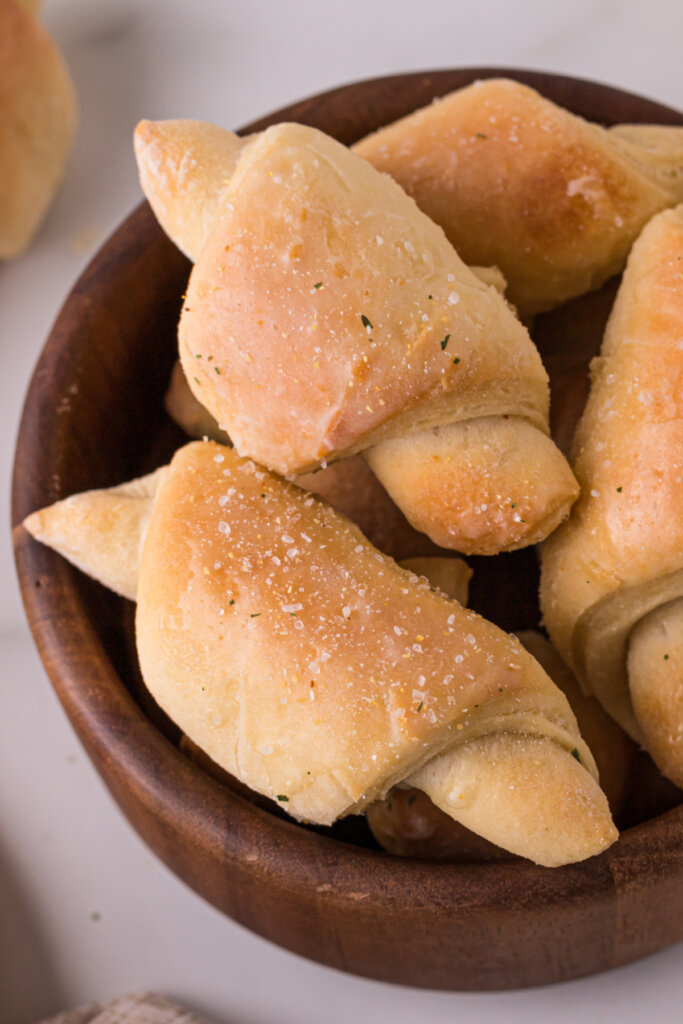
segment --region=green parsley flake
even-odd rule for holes
[[[486,139],[489,137],[484,133],[478,132],[477,131],[476,136],[477,138]]]
[[[440,342],[441,349],[444,350],[447,346],[451,336],[450,334],[447,334],[444,339]]]
[[[577,748],[574,748],[571,752],[571,756],[575,758],[580,764],[581,762],[582,764],[581,759],[579,752]]]
[[[363,326],[367,329],[373,329],[373,325],[365,314],[361,314],[361,319]]]
[[[313,285],[313,286],[315,289],[319,289],[323,286],[323,282],[318,282]]]
[[[214,366],[215,373],[218,375],[221,375],[221,371],[219,367],[218,366]]]
[[[417,708],[417,713],[420,713],[423,707],[424,703],[422,700]]]
[[[622,493],[624,487],[620,486],[616,488],[617,492],[618,493]]]
[[[669,654],[667,653],[668,654],[664,654],[664,660],[668,660],[669,658]]]
[[[278,796],[277,794],[277,800],[280,802],[289,802],[289,798],[288,796],[283,794],[279,794]]]
[[[460,363],[460,357],[455,357],[453,360],[453,364],[455,364],[456,365]]]
[[[258,617],[259,617],[261,613],[251,613],[250,616],[251,618]]]

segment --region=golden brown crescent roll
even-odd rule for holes
[[[679,785],[683,782],[683,734],[680,621],[683,592],[683,207],[656,215],[634,245],[607,328],[600,357],[594,361],[590,396],[575,438],[575,469],[583,491],[571,517],[544,546],[541,597],[546,626],[557,647],[585,685],[624,728],[649,751],[662,772]]]
[[[623,269],[630,247],[647,221],[658,211],[683,201],[683,127],[621,126],[610,131],[567,112],[521,83],[504,79],[491,79],[474,83],[370,135],[355,146],[354,151],[391,176],[445,232],[465,262],[498,265],[508,281],[508,296],[526,318],[595,288]]]
[[[412,524],[442,546],[483,554],[523,546],[541,539],[564,518],[578,491],[568,466],[548,436],[548,379],[530,338],[495,287],[487,286],[462,262],[444,235],[396,184],[326,135],[302,125],[278,124],[246,143],[237,160],[227,142],[225,159],[202,157],[214,149],[215,127],[203,139],[199,123],[140,124],[135,136],[142,183],[165,228],[177,233],[179,224],[211,225],[202,244],[194,234],[180,245],[196,257],[179,326],[179,353],[190,388],[228,434],[238,451],[287,476],[364,449],[375,473]],[[186,168],[200,164],[195,188],[185,188]],[[420,489],[412,480],[418,465]]]
[[[449,817],[424,794],[403,784],[392,789],[383,800],[376,801],[367,809],[366,816],[373,835],[383,848],[396,855],[457,862],[477,862],[500,859],[509,856],[505,851],[466,829],[462,824]],[[624,732],[604,711],[598,701],[583,694],[575,678],[548,640],[539,632],[530,630],[518,634],[520,640],[567,697],[576,716],[580,730],[596,760],[601,786],[608,800],[612,814],[618,815],[624,807],[636,748]],[[446,576],[441,575],[438,584],[443,592],[464,604],[467,600],[467,582],[471,574],[463,561],[455,559],[414,559],[414,571],[421,571],[434,585],[433,563],[454,562],[453,566],[438,565],[439,571],[448,568],[454,588]]]
[[[36,5],[12,0],[0,0],[0,260],[16,256],[27,246],[41,222],[61,178],[75,127],[75,95],[67,69],[58,51],[32,12]]]
[[[194,442],[179,450],[158,480],[144,536],[137,589],[136,634],[141,670],[150,692],[186,735],[223,768],[300,819],[324,824],[362,810],[402,778],[423,789],[452,815],[505,847],[548,866],[581,860],[604,849],[617,838],[604,795],[595,780],[595,765],[565,698],[518,641],[442,594],[374,549],[356,527],[318,499],[213,443]],[[40,538],[36,525],[69,512],[62,502],[25,523]]]

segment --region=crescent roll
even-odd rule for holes
[[[375,550],[357,528],[320,500],[214,443],[193,442],[178,451],[167,469],[157,476],[155,497],[136,496],[143,539],[137,584],[136,636],[142,674],[152,695],[195,745],[255,791],[269,796],[297,819],[324,824],[363,810],[402,778],[422,789],[449,813],[506,848],[550,866],[583,859],[606,848],[617,837],[594,765],[566,699],[517,641]],[[60,550],[59,529],[69,535],[70,499],[26,519],[25,527],[40,539],[50,519],[63,522],[52,530],[51,543]],[[78,497],[102,519],[102,500],[92,501],[92,494]],[[118,548],[132,553],[141,545],[139,536]],[[135,517],[127,516],[123,529],[131,530]],[[109,519],[100,544],[109,543]]]
[[[623,269],[631,245],[649,219],[659,211],[683,201],[683,127],[629,125],[606,129],[567,112],[523,84],[505,79],[487,79],[457,91],[365,138],[354,147],[355,152],[392,176],[441,227],[466,263],[498,265],[508,281],[508,296],[524,317],[549,309],[596,287]]]
[[[661,772],[679,785],[683,785],[683,678],[680,673],[683,645],[683,207],[661,213],[650,222],[634,246],[606,330],[600,357],[593,364],[590,396],[574,441],[575,470],[583,491],[570,520],[547,541],[543,549],[541,600],[546,626],[557,647],[585,685],[625,729],[649,751]]]
[[[378,843],[389,852],[396,855],[459,862],[477,862],[502,859],[508,855],[504,850],[468,830],[430,801],[425,794],[404,784],[392,789],[383,800],[375,801],[366,811],[369,826]],[[582,734],[587,741],[596,761],[601,786],[607,798],[612,813],[617,817],[625,803],[635,751],[633,743],[596,700],[583,694],[575,678],[548,640],[538,631],[525,631],[518,634],[519,641],[531,653],[569,700]],[[412,560],[413,571],[421,573],[444,592],[462,604],[466,604],[470,571],[461,559],[422,558]]]
[[[548,436],[548,390],[546,374],[531,339],[494,286],[488,286],[462,262],[441,231],[395,183],[325,134],[299,124],[279,124],[241,144],[229,132],[217,145],[217,130],[195,122],[141,123],[135,134],[142,185],[163,225],[195,261],[179,326],[179,355],[191,390],[229,435],[237,451],[288,477],[361,450],[408,521],[439,545],[486,554],[539,541],[566,516],[578,489],[567,464]]]
[[[0,260],[14,257],[24,250],[37,230],[61,179],[74,131],[76,115],[75,94],[67,68],[57,49],[33,13],[37,4],[21,3],[16,0],[0,0]]]

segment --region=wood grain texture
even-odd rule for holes
[[[154,852],[195,891],[231,917],[266,938],[313,960],[379,980],[433,988],[491,990],[542,984],[582,976],[635,960],[683,938],[683,805],[627,829],[613,849],[585,863],[550,871],[516,859],[502,864],[439,864],[391,858],[375,849],[361,818],[328,829],[308,830],[257,804],[179,752],[177,731],[146,695],[135,661],[131,606],[84,577],[51,551],[32,541],[19,525],[30,511],[82,489],[112,485],[148,471],[170,455],[182,438],[163,412],[163,395],[175,355],[175,325],[190,266],[162,234],[146,205],[141,205],[106,244],[74,288],[58,318],[38,364],[27,396],[16,453],[12,509],[16,558],[27,615],[45,667],[74,728],[117,803]],[[683,124],[682,114],[608,87],[556,76],[499,69],[463,69],[398,76],[358,83],[303,101],[244,129],[250,131],[287,118],[319,127],[348,143],[442,94],[482,77],[510,74],[585,117],[607,124],[623,121]],[[491,559],[473,559],[472,605],[508,630],[538,625],[537,572],[533,552],[524,551]],[[566,368],[579,383],[586,363],[553,350],[553,327],[545,321],[543,338],[556,362],[555,379],[561,381]]]

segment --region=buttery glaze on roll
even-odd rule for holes
[[[683,681],[679,670],[683,657],[683,343],[683,207],[661,213],[650,222],[633,248],[604,338],[601,354],[593,365],[590,396],[574,441],[575,470],[583,491],[571,517],[544,545],[541,598],[546,626],[557,647],[585,686],[629,733],[648,750],[662,772],[679,786],[683,784]]]
[[[141,670],[150,692],[183,732],[219,765],[299,819],[322,823],[363,810],[402,778],[420,788],[455,817],[507,848],[549,867],[583,859],[603,850],[617,838],[606,800],[595,779],[595,765],[566,699],[515,639],[451,600],[374,549],[355,526],[317,499],[219,445],[194,442],[178,450],[169,468],[157,475],[155,497],[138,498],[143,539],[138,582],[136,631]],[[70,519],[69,499],[25,521],[38,538],[48,519]],[[141,540],[122,545],[122,550],[133,552]],[[126,517],[124,530],[134,528],[133,517]],[[102,500],[92,505],[102,518]],[[60,550],[55,528],[51,543]]]
[[[214,151],[215,127],[204,133],[200,122],[141,123],[135,137],[143,187],[162,223],[196,259],[179,326],[179,349],[185,375],[195,395],[225,429],[238,451],[289,477],[358,451],[366,451],[374,471],[412,524],[441,545],[472,553],[492,553],[537,542],[565,517],[578,491],[569,467],[548,436],[548,379],[530,337],[494,286],[488,286],[463,263],[442,232],[395,183],[335,141],[314,129],[294,124],[278,125],[247,141],[237,155],[227,142],[224,171],[220,159],[203,156]],[[423,490],[416,494],[404,463],[419,461]],[[523,474],[507,460],[511,450],[519,453]],[[199,164],[192,188],[185,180]],[[199,240],[197,225],[210,225]]]
[[[440,225],[466,263],[498,265],[508,281],[508,296],[524,317],[547,310],[598,286],[623,269],[630,247],[647,221],[657,212],[683,201],[683,127],[627,125],[606,129],[567,112],[519,82],[493,78],[469,85],[370,135],[355,146],[355,152],[392,176],[434,221]]]

